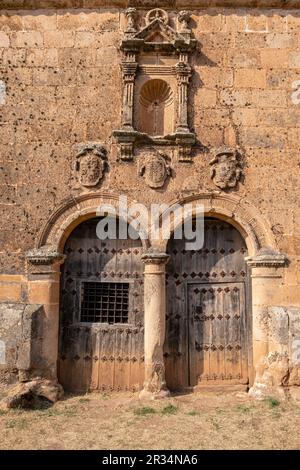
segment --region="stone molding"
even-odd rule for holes
[[[208,4],[207,0],[163,0],[160,2],[153,0],[147,0],[144,7],[140,0],[112,0],[108,1],[104,0],[43,0],[43,3],[39,0],[0,0],[0,9],[16,10],[23,9],[27,9],[31,10],[38,9],[49,9],[83,8],[87,9],[103,7],[107,8],[111,7],[122,8],[134,7],[151,9],[157,7],[159,3],[161,7],[174,9],[191,8],[196,9],[203,8],[207,8]],[[224,0],[214,0],[209,2],[209,7],[250,8],[269,8],[300,9],[300,0]]]
[[[287,264],[287,259],[285,255],[277,252],[269,248],[265,248],[260,249],[256,256],[246,258],[247,265],[253,268],[258,268],[262,267],[273,268],[283,267]]]
[[[143,254],[141,258],[145,265],[146,264],[153,264],[158,265],[167,264],[169,260],[170,256],[168,254],[160,252],[150,252]]]
[[[248,250],[250,256],[255,256],[261,248],[267,246],[276,251],[277,248],[274,236],[267,222],[257,208],[249,201],[243,197],[230,194],[222,193],[219,191],[213,191],[211,192],[184,194],[170,202],[168,211],[171,211],[174,206],[178,205],[183,206],[189,203],[195,211],[198,204],[203,206],[204,212],[206,216],[219,218],[233,225],[240,232],[246,243]],[[159,247],[162,251],[166,250],[167,240]],[[171,230],[175,230],[176,226],[171,224]],[[166,215],[163,212],[162,218]]]
[[[54,264],[62,264],[67,256],[58,252],[55,247],[49,246],[41,246],[43,247],[33,249],[26,252],[26,256],[27,262],[35,266],[48,266]]]
[[[168,212],[176,205],[184,206],[187,202],[196,207],[197,204],[203,204],[205,215],[219,218],[230,223],[237,228],[245,239],[250,257],[256,256],[262,247],[268,247],[276,253],[277,249],[273,233],[260,212],[248,201],[245,198],[230,194],[221,193],[220,191],[186,194],[178,195],[178,197],[169,203]],[[119,205],[119,194],[107,192],[98,192],[96,193],[83,194],[77,197],[71,197],[63,201],[62,203],[52,215],[43,229],[38,239],[37,246],[41,247],[45,245],[54,247],[57,252],[62,251],[66,240],[74,228],[80,223],[97,215],[97,210],[101,204],[109,204],[116,208],[117,214]],[[158,252],[165,252],[168,240],[164,240],[155,245]],[[147,252],[150,246],[150,242],[147,238],[142,240],[145,252]],[[145,227],[144,232],[148,233]],[[162,218],[166,215],[162,213]],[[170,228],[174,230],[174,226]]]
[[[37,246],[50,245],[55,247],[58,252],[63,250],[64,244],[70,234],[81,222],[100,215],[98,211],[101,205],[110,205],[115,208],[117,216],[119,209],[119,194],[117,194],[106,192],[98,192],[94,193],[83,194],[77,197],[72,197],[65,199],[58,208],[52,215],[40,234]],[[149,241],[141,237],[142,244],[145,251],[149,246]],[[128,196],[128,203],[130,204],[131,200]],[[142,232],[146,232],[145,228]]]

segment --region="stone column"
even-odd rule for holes
[[[278,297],[278,291],[282,284],[282,269],[286,262],[285,256],[270,249],[262,248],[256,256],[247,258],[247,264],[251,268],[252,288],[252,312],[253,318],[252,325],[253,347],[253,365],[255,373],[254,382],[249,392],[254,398],[261,399],[273,395],[280,395],[281,380],[279,376],[284,375],[283,367],[284,358],[276,354],[281,349],[281,345],[276,353],[274,346],[271,339],[272,335],[272,318],[270,318],[272,306],[276,306],[276,297]]]
[[[28,300],[30,304],[38,304],[43,306],[45,315],[42,327],[42,368],[44,372],[44,378],[56,381],[57,377],[58,338],[59,324],[59,307],[60,285],[60,265],[65,261],[65,255],[57,252],[54,248],[45,246],[40,248],[31,250],[26,254],[27,262],[28,290]]]
[[[165,370],[163,352],[165,337],[166,305],[165,266],[169,258],[168,254],[162,253],[149,253],[142,256],[142,259],[145,264],[144,279],[144,296],[145,334],[144,339],[145,343],[144,347],[145,353],[145,377],[144,388],[140,394],[140,398],[147,398],[154,399],[169,396],[169,392],[166,385],[165,376]]]

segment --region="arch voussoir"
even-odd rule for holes
[[[218,218],[231,224],[237,228],[245,240],[248,249],[249,255],[253,256],[263,247],[269,247],[276,251],[277,247],[273,233],[262,215],[259,211],[253,204],[241,197],[225,194],[219,193],[203,193],[195,194],[172,201],[168,210],[172,210],[172,207],[179,206],[183,207],[189,204],[192,206],[192,212],[196,213],[196,205],[203,205],[203,211],[205,216]],[[163,250],[165,250],[168,240],[164,240],[161,244]],[[176,229],[176,224],[171,225],[172,231]],[[165,216],[162,213],[162,218]]]
[[[52,215],[46,225],[43,229],[38,239],[37,248],[46,245],[50,245],[58,251],[62,251],[65,243],[70,234],[76,226],[88,219],[101,215],[100,208],[104,206],[106,207],[110,206],[114,209],[117,216],[121,218],[119,200],[119,195],[115,195],[110,193],[89,193],[64,201],[61,205]],[[148,238],[144,236],[141,238],[144,248],[147,249],[149,245]],[[140,234],[147,235],[147,227],[142,227]]]

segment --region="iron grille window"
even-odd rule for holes
[[[117,323],[128,323],[129,286],[129,283],[117,283],[87,282],[83,282],[82,285],[81,310],[81,322],[94,322],[114,324]]]

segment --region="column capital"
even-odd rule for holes
[[[285,255],[274,250],[270,248],[263,247],[259,251],[255,256],[245,258],[248,265],[253,268],[258,267],[276,268],[285,266],[287,262],[287,259]]]
[[[134,83],[138,67],[138,63],[134,61],[130,60],[131,61],[124,60],[121,65],[123,75],[123,79],[125,83]]]
[[[144,264],[148,264],[153,265],[153,264],[158,265],[167,264],[167,261],[168,263],[170,257],[168,254],[160,252],[149,252],[144,254],[143,254],[141,258],[144,263]]]
[[[60,265],[63,264],[67,256],[59,252],[52,246],[43,245],[44,246],[27,251],[25,256],[26,256],[28,272],[32,274],[42,274],[51,273],[58,270]]]
[[[253,278],[263,278],[268,279],[273,282],[273,278],[282,278],[283,273],[282,269],[286,264],[288,260],[285,255],[275,251],[275,250],[268,248],[261,248],[255,256],[246,258],[246,262],[252,271],[251,276]]]

